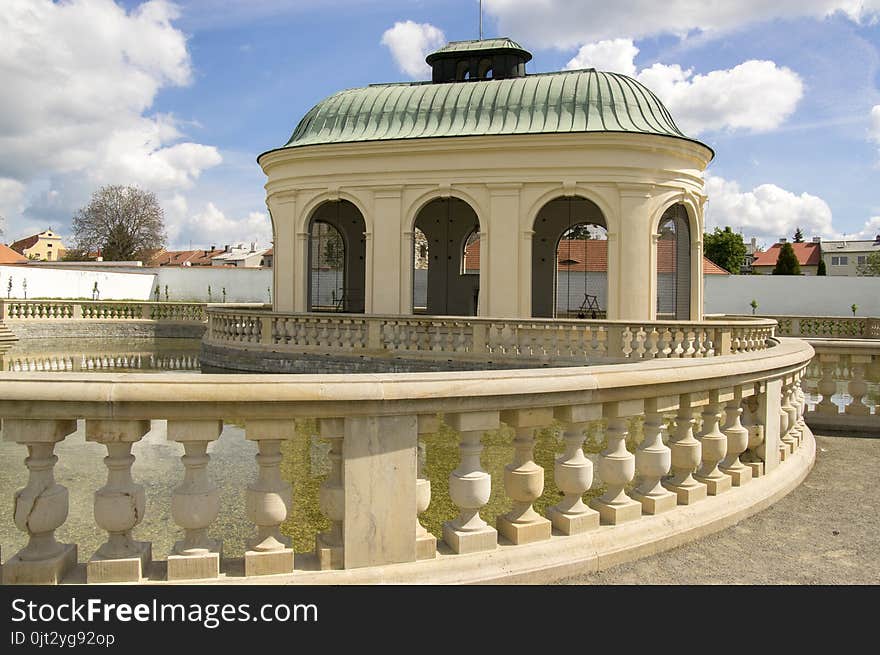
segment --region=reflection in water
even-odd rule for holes
[[[17,342],[10,348],[0,353],[0,370],[15,372],[135,372],[198,371],[200,341],[193,339],[30,339]]]

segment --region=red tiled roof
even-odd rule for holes
[[[223,253],[223,250],[199,250],[167,251],[163,249],[157,251],[146,259],[145,265],[149,267],[166,266],[210,266],[212,258]]]
[[[798,261],[801,266],[809,266],[818,265],[821,258],[821,244],[812,242],[792,242],[791,244]],[[778,259],[782,244],[776,243],[767,250],[755,253],[755,257],[751,266],[775,266]]]
[[[559,242],[558,251],[558,270],[576,272],[607,272],[607,240],[589,239],[587,240],[563,240]],[[658,240],[658,273],[672,273],[675,265],[675,256],[674,243],[668,240]],[[480,241],[475,241],[467,250],[465,259],[466,265],[465,270],[478,270],[480,262]],[[730,273],[703,256],[703,273],[711,275],[726,275]]]
[[[36,244],[39,238],[39,233],[19,240],[12,243],[9,247],[13,250],[21,254],[24,250],[29,248]]]
[[[10,264],[25,263],[29,262],[28,258],[4,244],[0,244],[0,264]]]

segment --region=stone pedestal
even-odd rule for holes
[[[103,558],[97,553],[87,562],[87,583],[115,583],[140,582],[148,574],[152,559],[152,547],[150,542],[143,542],[133,541],[133,548],[136,552],[135,556],[129,557]]]

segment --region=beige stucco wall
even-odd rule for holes
[[[712,155],[708,148],[692,141],[652,135],[595,133],[444,138],[322,145],[269,151],[259,158],[267,177],[267,202],[273,221],[275,254],[275,311],[306,311],[307,298],[307,252],[309,219],[323,202],[345,199],[353,203],[363,215],[366,227],[366,278],[365,309],[366,313],[411,314],[413,226],[420,210],[434,198],[455,197],[469,203],[478,217],[481,233],[479,316],[530,317],[532,304],[532,236],[535,217],[545,204],[556,197],[579,196],[592,200],[604,214],[608,231],[608,318],[650,321],[656,314],[656,236],[659,219],[667,207],[680,202],[688,209],[692,235],[691,280],[691,319],[700,320],[702,303],[702,245],[704,197],[702,174]]]
[[[66,250],[59,236],[50,231],[47,231],[40,234],[36,243],[29,248],[24,249],[22,254],[26,257],[47,261],[58,261],[63,255]]]

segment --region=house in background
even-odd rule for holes
[[[179,266],[183,267],[196,266],[211,266],[213,258],[227,252],[216,248],[212,245],[210,250],[197,249],[193,250],[171,251],[160,249],[148,253],[144,260],[144,266],[148,267]]]
[[[880,233],[872,240],[855,240],[825,241],[822,245],[822,257],[826,266],[827,276],[857,276],[859,266],[866,264],[869,254],[880,252]]]
[[[48,230],[16,241],[10,245],[11,249],[19,253],[30,260],[53,261],[60,261],[66,251],[60,237],[49,228]]]
[[[822,256],[822,246],[820,237],[816,237],[810,242],[792,242],[791,245],[797,258],[802,275],[813,276],[817,274],[818,266]],[[782,238],[765,251],[756,253],[752,262],[752,269],[755,274],[772,274],[777,262],[782,245],[787,242],[787,238]]]
[[[237,267],[246,268],[260,268],[263,256],[267,249],[257,249],[255,243],[252,242],[249,249],[242,244],[233,247],[225,246],[224,251],[216,255],[211,258],[211,266],[217,266]]]

